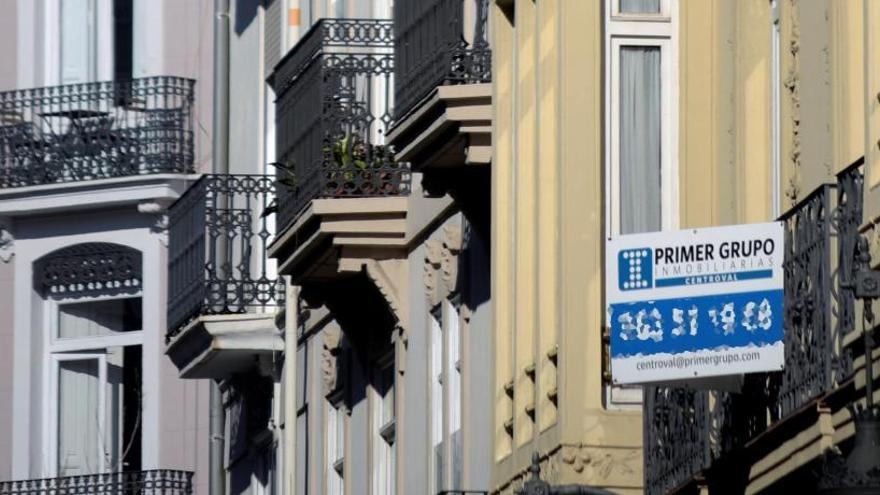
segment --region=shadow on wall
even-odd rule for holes
[[[256,20],[259,8],[263,0],[236,0],[235,7],[234,30],[236,35],[240,35]],[[272,2],[280,0],[266,0],[266,9]]]

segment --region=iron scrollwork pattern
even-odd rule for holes
[[[473,3],[462,0],[397,0],[394,5],[396,80],[395,96],[397,117],[402,116],[438,86],[448,84],[470,84],[491,82],[491,51],[489,41],[489,0],[477,0]],[[472,26],[466,25],[467,18],[474,18]],[[471,7],[475,12],[466,12]]]
[[[644,470],[646,493],[650,495],[664,493],[686,481],[709,464],[709,435],[708,392],[684,388],[645,386],[644,419]]]
[[[373,197],[405,195],[409,193],[410,175],[408,165],[394,161],[392,149],[384,143],[384,137],[392,121],[392,78],[394,69],[391,22],[382,20],[322,19],[310,30],[280,63],[272,77],[273,86],[278,97],[276,103],[279,197],[278,225],[285,228],[313,199],[324,198]]]
[[[0,495],[50,495],[66,493],[84,493],[103,495],[136,493],[146,495],[189,495],[193,493],[193,472],[163,469],[161,470],[152,470],[108,473],[39,479],[0,482]]]
[[[176,335],[189,320],[200,315],[242,313],[254,308],[265,308],[283,304],[285,292],[283,281],[270,270],[266,253],[275,231],[266,213],[275,195],[275,181],[271,176],[257,175],[206,175],[193,185],[169,210],[169,272],[168,339]]]
[[[778,417],[785,417],[811,400],[829,390],[833,385],[833,354],[835,350],[832,340],[831,329],[832,300],[830,295],[832,282],[831,261],[831,220],[832,216],[831,197],[834,185],[822,185],[781,219],[785,222],[784,287],[784,327],[785,367],[783,371],[777,401]]]
[[[193,169],[193,110],[195,81],[177,77],[157,76],[123,81],[86,83],[0,92],[0,189],[46,184],[161,173],[191,173]]]
[[[67,297],[78,297],[119,292],[133,292],[141,289],[142,281],[142,253],[136,249],[112,243],[84,243],[57,250],[41,258],[36,264],[35,277],[37,288],[44,296]]]
[[[852,374],[852,351],[842,345],[843,338],[856,328],[855,296],[854,289],[855,281],[853,277],[859,238],[859,231],[863,218],[863,194],[864,180],[861,168],[864,160],[860,160],[838,174],[837,181],[837,203],[832,220],[832,225],[838,239],[838,265],[836,271],[836,282],[833,286],[833,295],[836,302],[836,323],[834,341],[836,348],[834,368],[836,382],[840,383]]]

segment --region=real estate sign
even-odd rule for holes
[[[778,370],[783,367],[783,223],[768,223],[626,235],[609,239],[606,252],[606,288],[608,324],[611,330],[611,361],[613,382],[622,384],[653,382]]]

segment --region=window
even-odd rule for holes
[[[431,474],[433,491],[438,492],[443,489],[445,457],[444,452],[444,404],[443,359],[443,334],[439,315],[435,315],[430,318],[431,358],[429,371],[430,389],[431,431],[431,453],[432,459]]]
[[[113,58],[113,64],[114,80],[131,80],[133,72],[133,0],[113,0],[113,39],[114,43]]]
[[[50,299],[48,303],[49,319],[49,397],[54,398],[49,415],[49,447],[52,476],[70,476],[141,469],[142,365],[142,310],[140,297],[104,297],[85,301],[81,300]]]
[[[344,469],[345,447],[345,413],[341,404],[334,403],[328,400],[326,406],[327,415],[326,420],[327,443],[326,448],[326,484],[326,494],[331,495],[344,495]]]
[[[96,0],[62,0],[60,4],[60,34],[61,84],[91,82],[96,80],[97,72],[97,32],[95,28],[97,21]]]
[[[396,462],[395,449],[395,409],[394,364],[393,353],[380,361],[374,368],[372,383],[373,405],[372,409],[373,479],[373,495],[393,495],[395,491],[395,466]]]
[[[462,447],[461,422],[461,358],[460,335],[460,321],[458,308],[448,300],[443,302],[446,306],[445,316],[447,343],[448,348],[446,373],[449,378],[447,413],[449,424],[448,440],[450,453],[450,471],[451,481],[450,489],[461,489],[463,456]]]
[[[432,456],[433,454],[432,487],[435,492],[461,489],[463,477],[462,411],[461,335],[459,309],[455,303],[446,299],[431,318],[431,424]]]
[[[677,0],[606,0],[606,64],[605,68],[606,94],[606,230],[607,236],[673,229],[678,227],[677,117]],[[640,387],[609,387],[605,402],[615,405],[638,405],[641,401]]]
[[[307,372],[309,368],[307,360],[309,356],[309,341],[307,340],[298,346],[296,353],[296,405],[297,406],[295,432],[296,449],[295,456],[295,471],[296,481],[295,494],[300,495],[308,494],[310,485],[308,477],[309,453],[308,382]]]

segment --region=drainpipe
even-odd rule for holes
[[[212,168],[214,174],[225,174],[229,173],[228,152],[229,118],[229,0],[215,0],[214,7],[213,97],[213,119]],[[209,494],[214,495],[222,495],[226,493],[226,481],[224,461],[225,453],[225,412],[222,393],[218,381],[212,381],[210,392],[210,416],[209,427],[210,433]],[[226,246],[221,245],[218,257],[221,261],[226,258]]]

